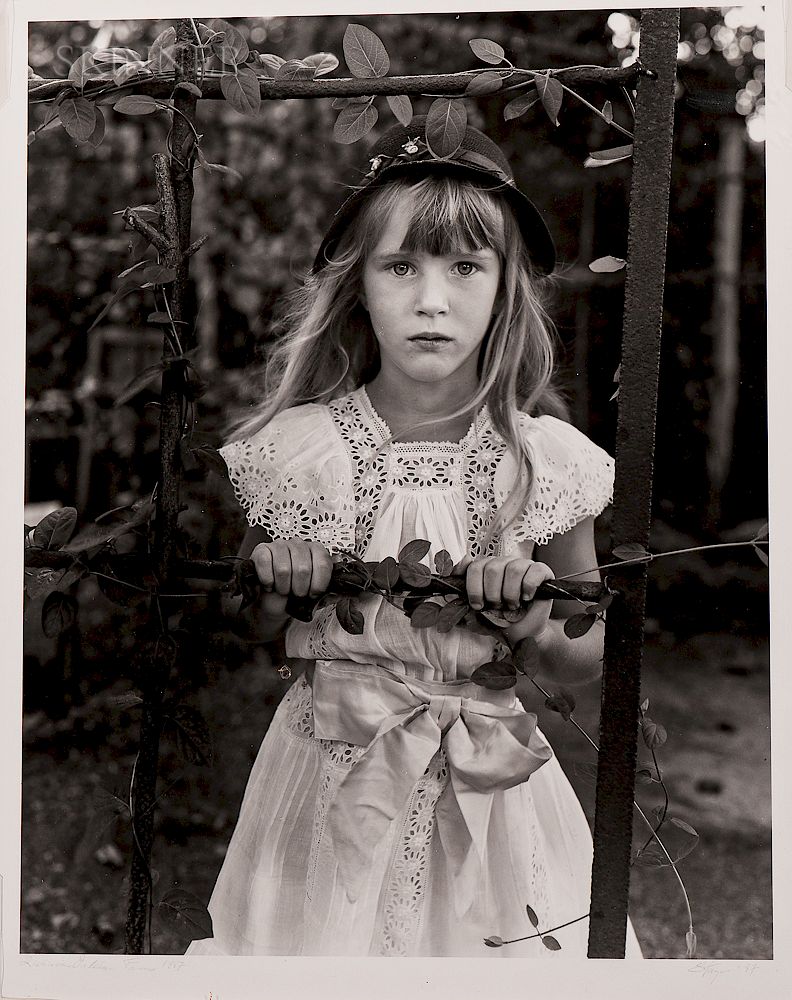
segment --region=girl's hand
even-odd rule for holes
[[[499,608],[516,609],[529,602],[525,615],[507,631],[513,639],[540,635],[547,627],[553,604],[553,600],[532,600],[540,584],[554,578],[554,573],[547,564],[520,557],[482,557],[475,559],[467,556],[453,569],[456,574],[464,572],[468,600],[473,610],[481,610],[487,605],[494,609]]]
[[[285,608],[289,595],[318,597],[325,593],[330,583],[333,565],[329,551],[318,542],[310,542],[298,539],[258,543],[249,555],[253,562],[264,593],[261,603],[261,609],[266,616],[273,618],[287,618]]]

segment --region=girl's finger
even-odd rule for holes
[[[277,593],[286,596],[291,593],[292,564],[288,544],[282,540],[271,543],[271,549],[273,565],[274,588]]]
[[[488,559],[484,567],[483,577],[484,585],[484,596],[487,602],[496,607],[501,606],[504,600],[503,591],[504,575],[507,563],[504,559]]]
[[[473,557],[467,554],[453,567],[451,575],[461,575],[466,572],[467,568],[473,561]]]
[[[525,559],[513,559],[507,565],[504,572],[502,593],[504,603],[511,608],[517,608],[520,604],[523,594],[523,579],[530,565]]]
[[[465,582],[469,605],[475,610],[481,610],[484,606],[484,562],[481,560],[473,560],[467,565]]]
[[[330,555],[326,548],[319,543],[314,542],[309,544],[312,561],[312,573],[309,594],[313,597],[318,597],[326,592],[330,583],[333,565]]]
[[[308,594],[311,584],[313,567],[310,543],[300,542],[292,542],[289,546],[289,553],[291,561],[291,593],[302,598]]]
[[[261,543],[252,550],[251,559],[254,564],[258,578],[265,593],[273,592],[274,584],[273,559],[269,543]]]
[[[551,569],[546,564],[535,562],[534,561],[525,573],[522,580],[522,594],[523,600],[532,600],[536,591],[541,583],[547,580],[554,579],[554,575]]]

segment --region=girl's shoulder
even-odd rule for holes
[[[605,450],[596,444],[584,433],[567,421],[551,415],[532,416],[520,411],[519,418],[523,439],[528,445],[536,460],[545,460],[557,463],[573,463],[584,464],[589,463],[613,469],[613,459]]]
[[[552,415],[532,416],[521,412],[519,419],[522,437],[531,457],[531,487],[525,511],[510,527],[507,548],[527,539],[543,545],[554,535],[562,533],[587,516],[596,516],[613,500],[614,460],[609,454],[573,425]],[[495,477],[495,495],[499,503],[503,502],[514,485],[517,471],[515,458],[508,452]]]
[[[336,431],[327,406],[311,402],[283,410],[257,431],[246,438],[231,441],[220,449],[237,499],[245,511],[250,524],[264,526],[273,538],[316,537],[327,544],[348,545],[350,537],[351,473],[348,457]]]

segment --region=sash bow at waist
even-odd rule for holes
[[[448,759],[449,780],[436,806],[437,829],[454,883],[457,913],[464,914],[473,903],[485,852],[494,792],[519,785],[551,757],[553,752],[536,729],[536,715],[515,707],[513,692],[486,692],[487,701],[475,696],[483,691],[469,681],[429,682],[399,675],[383,667],[340,661],[317,661],[313,682],[314,734],[319,739],[338,740],[367,748],[365,753],[341,779],[326,814],[342,881],[349,899],[356,900],[376,848],[386,834],[389,824],[407,805],[415,785],[441,745]]]

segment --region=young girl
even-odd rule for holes
[[[515,186],[508,163],[497,145],[470,127],[454,156],[438,160],[423,141],[424,118],[388,131],[376,145],[367,176],[337,212],[269,366],[267,395],[222,452],[250,525],[241,553],[253,560],[265,594],[257,611],[262,638],[286,632],[287,654],[311,662],[281,703],[253,768],[237,826],[210,903],[215,938],[193,943],[188,954],[578,957],[586,955],[588,920],[553,931],[562,951],[550,952],[537,939],[499,949],[485,947],[484,937],[514,938],[534,933],[525,911],[528,903],[547,931],[588,913],[592,846],[585,816],[551,749],[511,690],[491,691],[469,681],[474,669],[498,655],[496,639],[461,629],[413,628],[399,609],[371,594],[363,602],[364,632],[351,636],[339,626],[333,606],[320,606],[309,624],[287,617],[288,596],[322,595],[329,587],[333,553],[353,550],[368,560],[383,560],[417,537],[431,540],[427,564],[444,548],[459,566],[473,608],[526,606],[542,581],[594,567],[593,519],[611,499],[612,459],[562,419],[563,405],[551,385],[554,343],[538,289],[555,264],[553,242],[535,207]],[[510,631],[511,639],[534,636],[541,652],[541,677],[547,684],[577,684],[598,676],[603,646],[600,626],[571,642],[563,632],[563,618],[578,609],[572,602],[534,600]],[[640,954],[630,929],[627,954]]]

